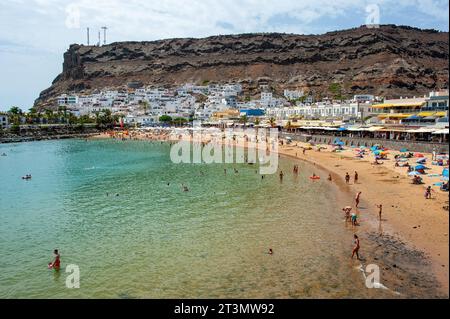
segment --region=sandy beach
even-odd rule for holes
[[[360,210],[363,214],[370,214],[374,219],[378,219],[378,210],[375,204],[382,204],[384,209],[381,224],[384,232],[400,237],[415,248],[425,252],[432,262],[432,266],[437,277],[442,286],[443,292],[448,295],[449,271],[449,240],[448,235],[449,223],[448,210],[444,210],[443,206],[448,206],[448,193],[441,192],[437,186],[433,186],[433,198],[428,200],[424,196],[426,186],[439,182],[439,178],[432,178],[424,175],[424,185],[412,185],[410,177],[407,176],[407,168],[395,167],[393,157],[401,152],[390,151],[389,160],[385,160],[383,165],[373,165],[373,156],[368,156],[364,159],[357,159],[354,155],[354,150],[348,149],[338,153],[332,153],[329,148],[321,151],[309,150],[304,156],[300,148],[306,144],[294,142],[294,146],[280,146],[280,153],[299,158],[324,167],[331,172],[334,181],[341,184],[343,189],[352,194],[362,191],[362,204]],[[427,165],[430,167],[429,174],[440,174],[443,168],[431,165]],[[346,186],[344,178],[347,171],[352,177],[350,184]],[[360,176],[357,185],[353,181],[353,175],[356,170]],[[432,154],[424,154],[430,164]],[[411,158],[411,166],[417,158]]]
[[[424,195],[426,187],[440,181],[438,177],[423,176],[424,185],[413,185],[405,167],[395,167],[394,156],[401,152],[389,151],[388,160],[384,160],[382,165],[373,165],[374,159],[372,155],[366,155],[364,159],[355,158],[355,149],[347,148],[340,152],[332,152],[332,145],[319,151],[314,147],[303,154],[303,148],[308,144],[294,141],[288,146],[285,142],[278,150],[280,154],[312,163],[331,173],[333,181],[349,196],[344,200],[350,201],[357,192],[362,192],[360,206],[358,213],[363,225],[358,229],[358,233],[376,229],[386,235],[398,239],[410,249],[423,252],[423,257],[430,261],[432,270],[440,285],[439,290],[443,295],[448,296],[449,288],[449,243],[448,232],[449,224],[448,211],[442,207],[448,206],[448,193],[440,191],[438,186],[433,186],[432,199],[425,199]],[[169,133],[157,134],[138,132],[132,132],[127,138],[143,140],[156,140],[165,141],[174,140]],[[428,164],[429,169],[428,174],[440,174],[444,168]],[[383,204],[382,220],[378,222],[378,204]],[[351,175],[351,182],[346,185],[344,177],[347,172]],[[356,170],[359,175],[358,183],[354,184],[353,177]],[[423,154],[427,159],[427,163],[431,163],[432,154]],[[110,138],[109,134],[102,134],[93,138]],[[418,158],[411,158],[409,162],[413,166]],[[341,207],[336,207],[336,213],[340,212]],[[329,176],[320,176],[324,181]],[[348,205],[355,206],[354,202],[348,202]],[[381,247],[386,251],[390,248]]]

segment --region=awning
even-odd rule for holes
[[[412,116],[412,114],[396,113],[384,113],[386,114],[381,114],[377,116],[382,119],[385,118],[389,118],[398,119],[407,118],[411,116]]]
[[[422,128],[411,130],[406,131],[409,133],[431,133],[437,130],[435,129],[437,128],[426,128],[422,127]]]
[[[420,107],[422,106],[426,103],[424,102],[419,102],[415,103],[387,103],[374,105],[371,107],[376,108],[395,108],[393,107],[400,108]]]
[[[407,116],[406,120],[420,120],[421,118],[421,117],[417,115],[413,115],[408,117]]]
[[[364,129],[366,131],[373,132],[382,130],[384,127],[371,127]]]
[[[429,111],[425,111],[417,114],[418,116],[427,117],[431,116],[436,117],[446,117],[447,115],[448,114],[444,111],[437,112]]]
[[[427,116],[431,116],[435,115],[436,112],[429,111],[426,111],[418,113],[418,116],[427,117]]]
[[[348,127],[348,129],[347,127],[348,131],[360,131],[361,128],[359,127]]]
[[[433,132],[432,134],[445,134],[449,135],[449,128],[444,129],[438,130]]]

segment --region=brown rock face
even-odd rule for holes
[[[441,32],[389,25],[378,28],[363,27],[320,35],[252,34],[217,36],[201,39],[173,39],[150,42],[122,42],[98,47],[94,46],[72,45],[64,55],[63,71],[54,81],[51,87],[40,94],[36,104],[44,104],[60,93],[88,91],[110,87],[121,87],[132,81],[139,81],[147,85],[173,86],[188,83],[202,83],[206,81],[213,83],[240,82],[250,95],[255,93],[260,83],[267,83],[279,92],[285,88],[306,90],[322,96],[336,94],[335,89],[330,93],[330,84],[337,83],[343,97],[359,93],[367,93],[392,97],[402,95],[422,95],[433,89],[448,88],[449,69],[448,65],[449,51],[448,32]]]

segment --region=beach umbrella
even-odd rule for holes
[[[444,168],[442,174],[443,176],[448,178],[449,176],[449,168]]]
[[[416,171],[413,171],[409,173],[408,172],[408,176],[413,176],[422,175],[420,173]]]
[[[445,181],[449,181],[449,177],[448,176],[444,176],[440,178],[442,179],[441,180]]]
[[[376,150],[372,152],[376,155],[379,155],[383,152],[380,150]]]
[[[417,170],[423,170],[428,168],[423,165],[418,165],[414,168]]]
[[[425,163],[426,162],[426,158],[421,158],[417,160],[416,163]]]
[[[420,158],[424,157],[424,155],[420,153],[417,153],[413,156]]]
[[[406,148],[403,148],[399,151],[402,152],[407,152],[410,151]]]

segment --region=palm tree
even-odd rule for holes
[[[290,120],[289,120],[286,125],[285,127],[288,131],[292,128],[292,124]]]
[[[21,109],[19,107],[13,106],[13,108],[12,106],[8,112],[8,113],[10,117],[11,123],[13,123],[15,125],[19,125],[20,123],[20,118],[23,113]]]
[[[269,120],[269,122],[272,128],[276,126],[276,119],[273,117],[272,116]]]
[[[240,119],[239,122],[245,125],[243,126],[246,127],[248,120],[248,119],[247,115],[243,115]]]

